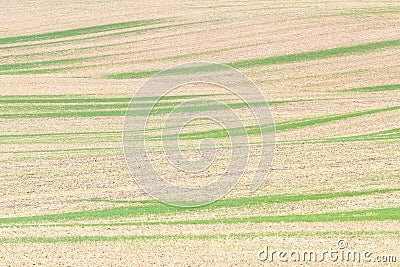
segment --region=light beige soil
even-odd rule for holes
[[[0,98],[22,95],[40,96],[51,95],[72,95],[68,97],[129,98],[148,78],[128,80],[101,79],[103,75],[124,72],[158,70],[188,61],[205,60],[225,63],[400,39],[399,1],[252,1],[243,2],[221,1],[152,1],[41,1],[4,1],[0,12],[2,17],[1,38],[35,34],[145,19],[169,18],[166,22],[135,28],[46,40],[1,44]],[[272,249],[322,250],[337,247],[337,238],[349,240],[349,248],[369,249],[375,254],[400,256],[397,221],[375,222],[340,222],[183,225],[93,226],[48,226],[49,222],[33,227],[21,228],[9,225],[1,230],[0,266],[255,266],[264,264],[257,259],[257,252],[267,246]],[[88,199],[144,200],[150,198],[136,183],[130,174],[125,161],[122,142],[123,116],[112,117],[21,119],[0,119],[0,217],[19,217],[123,207],[128,203],[89,202]],[[276,124],[290,121],[400,106],[400,91],[364,92],[343,92],[344,89],[400,83],[400,49],[395,46],[382,49],[314,60],[240,69],[257,84],[268,101],[311,100],[270,106]],[[273,195],[289,195],[399,188],[400,145],[397,138],[392,140],[304,144],[279,144],[266,182],[253,194],[247,190],[258,163],[259,148],[252,149],[248,169],[239,183],[226,198],[234,198]],[[104,223],[168,221],[277,215],[308,214],[399,207],[399,192],[353,197],[271,204],[210,210],[194,210],[190,212],[133,216],[114,219],[106,218],[78,221],[72,220],[67,223]],[[395,110],[278,132],[275,139],[282,141],[351,136],[399,128],[399,110]],[[23,243],[23,239],[10,244],[11,237],[134,236],[138,235],[157,235],[162,239],[145,239],[96,242]],[[214,179],[229,158],[229,150],[221,150],[216,165],[204,174],[175,181],[194,185]],[[79,58],[79,62],[44,65],[25,69],[21,66],[3,71],[7,64],[60,60]],[[6,75],[2,72],[82,66],[57,73],[34,75]],[[173,175],[164,157],[154,153],[153,158],[167,176]],[[247,109],[237,109],[237,113],[246,125],[255,125]],[[193,86],[189,94],[219,93],[215,88]],[[52,134],[65,133],[60,136],[13,138],[6,135]],[[90,134],[82,136],[65,134],[77,132],[115,132],[109,136]],[[180,238],[168,235],[222,235],[222,237]],[[3,114],[24,112],[18,109],[6,110],[7,104],[1,103]],[[198,125],[193,128],[202,131],[215,128],[211,125]],[[164,27],[149,31],[121,34],[126,31]],[[166,116],[155,116],[154,125],[158,125]],[[326,262],[321,266],[342,266],[343,262],[338,263]],[[360,233],[350,238],[349,232],[367,231],[364,235]],[[326,231],[343,233],[324,236]],[[239,238],[229,235],[254,234]],[[182,145],[192,146],[197,143],[188,141]],[[187,94],[180,89],[171,94]],[[194,157],[199,155],[192,151],[186,155]],[[229,102],[233,97],[219,96]],[[257,137],[250,137],[250,141],[257,142]]]
[[[315,250],[319,253],[330,248],[337,249],[337,238],[313,238],[271,237],[259,239],[232,239],[228,238],[213,240],[198,240],[194,239],[174,240],[144,240],[120,242],[102,242],[94,243],[90,242],[67,244],[69,243],[43,244],[3,244],[0,248],[2,252],[2,261],[4,265],[15,265],[19,263],[23,265],[48,265],[113,266],[123,266],[127,265],[142,266],[177,266],[227,266],[263,265],[257,258],[257,252],[264,250],[268,247],[271,250],[284,250],[288,251],[295,250],[301,252],[308,250]],[[349,240],[349,250],[371,251],[373,256],[384,255],[394,255],[399,253],[397,238],[388,238],[384,240],[380,238],[362,239],[357,238]],[[343,262],[324,261],[323,266],[343,266]],[[288,263],[282,263],[278,261],[274,263],[281,266],[287,266]],[[321,263],[310,262],[312,266],[321,266]],[[371,266],[381,266],[373,262]],[[365,262],[355,265],[363,266]],[[272,263],[267,261],[266,266]]]

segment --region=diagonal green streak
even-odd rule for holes
[[[350,54],[359,54],[386,48],[388,48],[400,46],[400,39],[396,39],[394,40],[384,41],[350,46],[307,52],[263,58],[246,60],[227,63],[226,64],[234,68],[248,68],[280,64],[299,62],[342,56]],[[122,79],[150,77],[161,70],[152,70],[150,71],[131,72],[110,74],[103,76],[105,78]]]
[[[194,211],[220,209],[228,208],[247,207],[258,205],[278,203],[284,203],[297,202],[309,200],[314,200],[331,199],[343,197],[352,197],[375,194],[380,194],[400,191],[400,188],[391,188],[387,189],[349,192],[326,193],[306,195],[278,195],[255,197],[248,198],[228,199],[220,200],[209,205],[197,208],[182,208],[170,206],[153,201],[132,201],[133,206],[120,207],[116,208],[91,211],[73,212],[67,213],[26,217],[0,218],[0,224],[38,223],[42,222],[54,222],[87,220],[104,219],[127,218],[142,215],[155,215],[187,212]],[[266,218],[269,220],[275,220],[273,216]],[[256,221],[256,217],[249,220]],[[292,215],[286,217],[290,219]],[[229,219],[228,222],[234,219]],[[278,218],[283,216],[278,216]]]
[[[146,26],[148,25],[161,23],[166,21],[166,19],[151,19],[149,20],[140,20],[118,23],[102,25],[74,29],[61,31],[57,31],[46,33],[32,35],[18,36],[12,37],[0,38],[0,44],[8,44],[22,42],[33,41],[37,41],[61,38],[89,34],[104,32],[117,30],[135,27]]]

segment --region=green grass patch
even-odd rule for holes
[[[120,79],[129,79],[149,77],[159,73],[160,76],[178,75],[183,74],[201,72],[213,72],[218,71],[220,70],[225,71],[225,67],[224,66],[214,65],[198,65],[200,66],[182,67],[177,68],[162,70],[163,71],[157,70],[146,71],[134,72],[120,73],[114,74],[110,74],[102,76],[103,78]]]
[[[75,105],[77,104],[53,105],[8,105],[0,106],[0,112],[15,111],[27,113],[36,112],[52,111],[53,112],[73,111],[84,110],[110,109],[114,110],[119,109],[125,109],[128,107],[128,103],[122,104],[106,103],[108,104],[81,104]],[[160,103],[160,106],[172,106],[174,103]],[[146,107],[151,104],[141,103],[137,105],[141,107]]]
[[[70,40],[63,40],[47,42],[43,42],[38,44],[31,44],[17,45],[4,47],[0,47],[0,51],[1,50],[37,47],[42,47],[45,45],[56,45],[68,43],[68,44],[85,41],[98,39],[108,37],[112,37],[121,36],[129,34],[138,34],[169,28],[185,26],[197,24],[200,24],[220,21],[220,19],[215,20],[204,21],[185,23],[177,24],[152,27],[141,29],[111,33],[107,34],[103,34],[99,36],[87,37]],[[98,48],[111,47],[115,46],[117,44],[109,44],[107,45],[103,45],[74,49],[80,51],[90,50]],[[134,42],[130,41],[119,44],[126,44],[137,43],[138,41]],[[159,40],[159,38],[150,38],[155,39]],[[51,56],[53,52],[49,52]],[[69,51],[67,50],[60,50],[63,51]]]
[[[53,133],[31,134],[16,134],[0,135],[0,144],[19,144],[17,145],[26,144],[60,144],[60,142],[70,144],[78,144],[82,145],[93,144],[115,143],[115,145],[122,144],[122,132],[118,131],[106,131],[102,132],[73,132]]]
[[[369,87],[365,87],[348,89],[342,90],[345,92],[375,92],[386,91],[399,90],[400,88],[400,84],[392,84],[388,85],[374,86]]]
[[[69,137],[74,135],[78,136],[87,135],[94,135],[121,134],[121,132],[117,131],[108,131],[104,132],[72,132],[52,133],[47,133],[27,134],[16,134],[0,135],[0,140],[3,139],[7,139],[12,138],[10,139],[25,138],[31,138],[42,137],[46,138],[53,137],[51,138]]]
[[[400,46],[400,39],[393,40],[385,41],[363,44],[322,50],[316,51],[299,53],[258,59],[246,60],[234,62],[227,64],[235,68],[244,68],[257,67],[267,65],[281,64],[298,62],[314,60],[342,56],[350,54],[356,54],[363,53],[380,49],[393,47]]]
[[[14,70],[10,71],[0,72],[0,75],[14,75],[33,74],[43,74],[56,73],[74,70],[81,69],[89,67],[91,67],[91,65],[86,65],[88,66],[74,66],[55,68],[46,68],[40,69],[20,70]]]
[[[0,38],[0,44],[8,44],[21,42],[34,41],[48,40],[53,39],[63,38],[82,35],[112,31],[130,28],[137,27],[145,26],[155,24],[159,24],[168,21],[167,19],[150,19],[148,20],[140,20],[125,22],[102,25],[87,27],[83,28],[79,28],[68,30],[45,33],[32,35],[19,36],[13,37]]]
[[[395,106],[386,108],[376,109],[361,111],[339,115],[328,116],[324,117],[304,119],[302,120],[279,123],[275,125],[275,131],[283,131],[290,130],[322,124],[345,119],[368,115],[395,110],[399,110],[400,106]],[[214,130],[202,131],[180,134],[180,138],[183,140],[194,140],[206,138],[224,138],[228,137],[227,133],[225,129],[216,129]],[[269,132],[273,130],[271,125],[257,125],[255,126],[247,126],[246,129],[247,135],[256,135],[261,134],[261,130],[264,132]],[[234,128],[229,130],[230,136],[234,136],[236,134],[242,134],[241,128]],[[153,139],[158,139],[161,137],[154,136]]]
[[[42,106],[27,106],[23,107],[13,106],[3,106],[0,110],[7,111],[13,110],[16,111],[25,111],[25,113],[6,113],[0,114],[0,118],[8,119],[21,118],[57,118],[80,117],[92,117],[115,116],[125,116],[126,113],[129,116],[165,115],[174,111],[182,113],[220,110],[237,109],[252,107],[269,106],[270,103],[266,102],[242,103],[234,103],[223,105],[216,104],[214,105],[207,105],[200,101],[198,102],[193,102],[193,105],[179,106],[180,102],[157,102],[151,110],[153,103],[140,103],[132,105],[126,104],[116,104],[78,105]],[[284,100],[270,104],[282,104],[286,103]],[[4,100],[8,102],[17,101],[15,100]],[[32,103],[38,100],[30,100]],[[192,98],[198,97],[200,96],[192,96]],[[52,112],[42,112],[44,111],[54,111]],[[55,102],[56,100],[47,100]]]
[[[13,151],[1,151],[0,154],[22,154],[41,153],[52,153],[52,154],[56,153],[83,152],[103,151],[121,151],[122,153],[122,148],[116,147],[92,147],[88,148],[84,148],[64,149],[59,149],[39,150],[33,150]]]
[[[31,68],[38,68],[57,65],[61,65],[77,63],[99,59],[103,59],[109,57],[118,56],[113,54],[109,55],[105,55],[88,57],[72,58],[61,59],[41,61],[31,62],[26,62],[10,64],[6,64],[0,65],[0,75],[23,74],[32,74],[53,73],[66,70],[82,68],[90,67],[91,66],[75,66],[58,68],[42,69],[33,69]],[[32,70],[22,70],[24,69],[32,69]]]
[[[74,103],[98,103],[119,102],[128,103],[133,99],[130,97],[117,98],[113,98],[85,97],[88,95],[39,95],[31,96],[0,96],[0,103],[7,104],[31,104],[42,103],[55,104],[57,103],[61,104]],[[203,94],[199,95],[192,95],[162,96],[136,97],[132,98],[136,101],[166,100],[192,99],[193,98],[212,96],[217,96],[217,94]]]
[[[315,214],[301,214],[277,216],[261,216],[253,217],[231,218],[212,219],[204,220],[190,220],[182,221],[160,222],[149,222],[149,224],[183,225],[194,224],[206,225],[211,224],[226,224],[249,223],[262,223],[301,222],[332,222],[337,221],[337,222],[360,221],[396,221],[400,220],[400,207],[393,208],[372,209],[343,212],[338,212]]]
[[[265,58],[240,61],[227,63],[227,65],[237,68],[246,68],[268,65],[290,63],[327,58],[337,56],[342,56],[347,54],[362,53],[379,49],[400,46],[400,39],[396,40],[384,41],[359,45],[335,48],[309,52],[278,56]],[[27,62],[11,64],[6,64],[0,65],[0,74],[3,75],[28,74],[37,74],[52,73],[69,70],[71,68],[80,68],[91,67],[89,66],[81,66],[58,68],[43,69],[21,70],[22,69],[27,69],[41,67],[64,64],[68,64],[87,61],[90,61],[107,56],[116,56],[112,54],[108,55],[89,57],[75,58],[34,62]],[[149,70],[145,71],[140,71],[123,73],[107,74],[101,77],[112,79],[133,79],[150,77],[161,71],[159,70]],[[179,70],[183,73],[191,71],[199,71],[198,68],[187,68]],[[146,29],[142,29],[141,31],[146,31]],[[103,26],[95,26],[99,28]]]
[[[0,118],[6,119],[29,118],[60,118],[83,117],[97,117],[120,116],[125,116],[125,110],[98,110],[94,111],[90,111],[72,112],[74,111],[68,112],[45,113],[29,113],[23,114],[25,113],[15,114],[0,114]]]
[[[400,128],[395,128],[397,129],[393,129],[381,131],[374,133],[351,136],[350,136],[331,138],[322,138],[303,140],[283,141],[279,143],[281,144],[293,144],[316,143],[326,143],[345,142],[368,141],[389,140],[396,139],[400,139]]]
[[[106,109],[117,110],[126,110],[129,106],[129,102],[123,103],[116,103],[98,104],[100,103],[92,104],[74,104],[52,105],[31,105],[33,104],[25,105],[8,105],[0,106],[0,112],[10,111],[39,112],[47,111],[58,112],[72,111],[85,110],[102,110]],[[155,107],[153,108],[173,107],[177,106],[183,102],[175,101],[173,102],[159,102],[155,105],[151,102],[147,103],[145,102],[137,103],[133,106],[138,109],[143,108]]]
[[[173,235],[169,234],[165,235],[127,235],[105,236],[70,236],[48,237],[6,237],[0,238],[0,243],[4,244],[7,243],[73,243],[92,242],[117,242],[136,241],[159,240],[182,240],[186,239],[199,240],[215,240],[223,239],[221,240],[234,239],[251,239],[263,237],[313,237],[332,238],[345,237],[349,238],[364,237],[374,237],[378,236],[393,237],[399,237],[400,231],[355,231],[357,232],[349,231],[319,231],[311,232],[307,231],[287,232],[281,231],[283,232],[275,232],[259,233],[255,232],[251,233],[210,234],[203,234],[199,235],[191,234],[179,234]]]
[[[378,42],[336,48],[307,52],[285,55],[264,58],[238,61],[225,64],[234,68],[249,68],[270,65],[290,63],[314,60],[348,55],[349,54],[358,54],[381,49],[400,46],[400,39]],[[150,71],[146,71],[123,73],[110,74],[103,76],[104,78],[121,79],[129,79],[149,77],[162,70],[152,70]],[[199,71],[196,69],[188,69],[185,71]]]
[[[378,109],[374,109],[349,113],[346,114],[329,116],[318,118],[306,119],[293,122],[281,123],[276,125],[276,127],[277,131],[281,131],[299,128],[309,126],[313,126],[319,124],[331,122],[340,120],[345,119],[358,117],[362,116],[375,114],[378,113],[391,111],[400,109],[400,106],[392,106],[394,107],[390,107]]]
[[[142,71],[132,72],[120,73],[103,75],[102,78],[115,79],[133,79],[150,77],[158,73],[159,71],[160,70],[156,70],[152,71]]]
[[[227,199],[217,201],[209,205],[197,208],[183,208],[175,207],[154,201],[148,201],[144,202],[136,201],[129,201],[135,205],[115,208],[91,211],[73,212],[67,213],[26,217],[0,218],[0,224],[15,224],[38,223],[52,222],[77,221],[103,219],[130,218],[142,215],[153,215],[168,214],[206,210],[243,207],[249,207],[268,204],[297,202],[309,200],[316,200],[331,199],[345,197],[365,196],[375,194],[382,194],[400,191],[400,188],[391,188],[387,189],[350,192],[344,192],[302,195],[278,195],[255,197],[249,198]],[[271,216],[264,220],[273,220],[283,216]],[[231,219],[215,219],[215,224],[220,220],[224,223],[224,220],[229,223]],[[182,222],[182,224],[195,224],[195,221],[187,221],[188,223]],[[149,222],[139,222],[136,224],[153,224]],[[250,222],[258,220],[255,217],[250,219]],[[237,218],[239,221],[247,218]],[[297,216],[297,215],[291,215],[287,217]],[[176,224],[176,222],[171,222],[171,224]],[[303,217],[294,217],[298,219]],[[203,224],[208,223],[205,220]]]

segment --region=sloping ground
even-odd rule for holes
[[[267,246],[272,249],[322,250],[337,246],[337,238],[347,239],[351,249],[370,250],[376,255],[396,255],[399,262],[400,204],[400,4],[396,1],[344,1],[252,1],[244,3],[225,1],[220,2],[154,1],[97,1],[86,3],[56,1],[39,5],[29,1],[3,3],[2,10],[7,18],[2,24],[0,43],[0,161],[0,264],[13,266],[40,265],[120,266],[169,265],[195,266],[200,265],[257,265],[257,252]],[[152,199],[141,190],[130,175],[124,159],[122,133],[125,112],[136,89],[149,77],[166,67],[194,60],[209,60],[228,64],[244,72],[258,85],[267,99],[275,120],[277,145],[275,157],[266,183],[254,193],[248,192],[248,185],[257,163],[260,128],[247,116],[246,105],[229,95],[205,87],[199,91],[167,96],[159,101],[152,114],[157,122],[162,120],[181,103],[192,99],[194,105],[178,111],[186,114],[198,110],[196,97],[210,96],[227,103],[226,107],[215,105],[200,106],[205,111],[222,111],[228,107],[245,118],[246,132],[254,149],[250,155],[249,168],[235,189],[224,199],[200,208],[186,209],[164,205]],[[183,144],[189,146],[204,138],[225,142],[227,132],[213,125],[199,123],[181,135]],[[140,116],[153,99],[140,99],[131,115]],[[148,133],[151,145],[157,149],[161,128],[153,127]],[[220,146],[224,161],[229,157],[229,146]],[[155,152],[156,164],[165,165]],[[206,182],[212,175],[197,178]],[[240,131],[231,128],[233,134],[242,135]],[[26,13],[33,18],[27,24]]]

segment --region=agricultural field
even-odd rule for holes
[[[400,260],[400,2],[395,0],[261,1],[186,1],[180,0],[152,1],[32,1],[3,1],[1,6],[0,53],[0,266],[239,266],[290,265],[337,266],[348,265],[397,266]],[[135,91],[151,77],[168,67],[195,61],[217,62],[238,69],[257,85],[266,99],[275,123],[275,154],[266,181],[253,193],[247,189],[257,166],[261,129],[249,114],[248,106],[225,91],[210,85],[187,87],[162,97],[153,110],[150,137],[151,157],[173,183],[200,186],[208,183],[224,171],[223,167],[229,160],[229,141],[225,132],[210,122],[196,122],[182,135],[187,157],[196,157],[191,151],[200,140],[210,138],[218,144],[219,154],[215,165],[200,176],[173,175],[158,143],[163,130],[161,123],[173,109],[188,100],[194,103],[206,95],[224,102],[226,106],[202,105],[202,112],[215,112],[227,109],[236,112],[245,125],[245,131],[236,134],[247,136],[251,144],[248,167],[239,183],[222,199],[200,207],[185,208],[164,204],[145,193],[132,176],[125,159],[123,137],[125,115]],[[338,247],[338,239],[347,242],[346,248],[372,252],[371,262],[289,262],[260,260],[259,250],[326,250]],[[141,110],[152,105],[153,98],[137,98],[133,116],[142,116]],[[377,256],[391,256],[391,263],[378,260]],[[181,110],[182,114],[196,111],[196,106]]]

